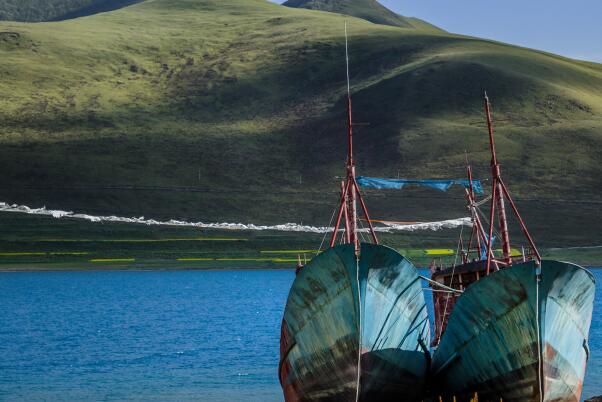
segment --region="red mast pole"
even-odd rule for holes
[[[522,230],[529,243],[534,254],[538,262],[541,262],[541,256],[522,218],[519,212],[504,183],[502,181],[502,189],[512,208],[518,220]]]
[[[357,230],[357,214],[356,189],[354,184],[355,180],[355,169],[353,157],[353,133],[352,110],[352,105],[349,84],[348,80],[348,106],[347,104],[348,116],[347,122],[348,130],[348,147],[347,170],[347,181],[351,184],[348,186],[347,203],[347,210],[349,225],[348,242],[354,244],[356,253],[357,255],[359,252],[359,240]]]
[[[372,221],[370,218],[368,210],[360,191],[359,186],[355,180],[355,177],[354,179],[354,185],[356,189],[360,203],[361,206],[365,217],[368,223],[371,236],[374,243],[377,244],[379,243]]]
[[[343,205],[344,214],[345,218],[345,240],[346,244],[351,242],[350,233],[350,225],[348,209],[348,194],[345,190],[345,183],[343,180],[341,183],[341,189],[342,193],[345,198]]]
[[[497,203],[498,215],[502,245],[503,259],[506,264],[511,264],[511,256],[510,243],[504,199],[504,195],[502,187],[500,167],[497,158],[494,139],[494,132],[489,98],[485,92],[485,110],[489,135],[490,149],[492,157],[491,162],[491,166],[493,185],[495,188],[495,195],[492,200],[492,204]],[[493,220],[489,223],[493,226]]]
[[[342,217],[345,210],[346,196],[349,186],[349,182],[347,182],[341,195],[341,199],[336,221],[331,238],[330,243],[330,247],[333,247],[336,241],[336,238],[339,230]]]
[[[504,258],[503,262],[508,265],[512,264],[510,245],[504,199],[508,200],[513,211],[520,225],[522,231],[529,243],[538,264],[541,262],[541,256],[519,212],[517,207],[509,193],[507,188],[501,177],[499,164],[497,160],[493,135],[493,128],[489,98],[485,92],[485,109],[489,132],[490,147],[492,155],[492,159],[491,163],[493,183],[493,192],[491,208],[490,235],[491,238],[493,227],[493,218],[496,203],[499,210],[499,221],[502,238]],[[490,262],[493,256],[488,254],[487,272],[489,273]],[[491,239],[490,237],[488,248],[488,253],[491,252]]]
[[[490,272],[491,261],[494,257],[492,247],[492,242],[495,211],[495,198],[497,195],[497,187],[494,182],[494,184],[492,187],[492,198],[490,214],[490,222],[487,243],[487,263],[486,270],[488,276]]]
[[[466,262],[468,262],[468,258],[472,247],[472,243],[476,233],[477,250],[480,259],[482,253],[482,249],[478,215],[476,213],[474,206],[475,200],[473,184],[473,180],[472,169],[468,162],[468,156],[466,155],[467,168],[467,172],[469,183],[469,188],[467,191],[467,196],[473,224],[467,252],[466,257],[467,258]]]
[[[336,222],[331,238],[330,247],[334,246],[341,221],[344,217],[345,231],[345,242],[348,244],[354,244],[356,255],[359,255],[360,247],[358,232],[357,205],[357,201],[359,198],[363,213],[368,223],[372,239],[375,244],[378,244],[378,239],[375,232],[366,206],[356,181],[355,166],[355,162],[353,156],[353,125],[352,102],[350,88],[349,61],[348,52],[347,27],[345,22],[345,41],[346,63],[347,85],[347,132],[348,148],[346,168],[346,179],[344,185],[342,182],[342,194]]]

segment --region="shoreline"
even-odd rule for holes
[[[162,272],[171,271],[175,272],[180,271],[294,271],[295,267],[289,264],[277,266],[273,265],[269,266],[231,266],[227,267],[205,266],[190,266],[192,265],[176,266],[159,265],[151,264],[147,265],[141,264],[137,266],[127,265],[99,266],[83,266],[80,264],[70,266],[70,264],[25,264],[21,266],[12,265],[4,267],[0,266],[0,274],[5,273],[23,273],[46,272]],[[602,266],[594,265],[583,265],[577,264],[588,270],[595,270],[602,269]],[[428,267],[417,266],[418,269],[428,269]]]
[[[206,230],[184,227],[145,226],[128,223],[108,223],[97,225],[86,221],[70,220],[57,220],[46,216],[28,215],[0,212],[0,272],[101,271],[161,271],[184,270],[264,270],[295,269],[298,256],[304,261],[311,259],[317,252],[316,247],[325,239],[323,235],[266,231],[262,232],[244,231],[236,232],[216,229]],[[455,230],[444,230],[437,232],[406,234],[383,234],[380,238],[381,243],[396,250],[418,267],[427,267],[434,261],[443,266],[452,265],[455,260],[457,234]],[[594,243],[582,244],[567,239],[561,247],[553,243],[539,248],[544,259],[567,261],[586,267],[602,266],[602,248]]]
[[[227,271],[276,270],[295,270],[294,264],[289,264],[261,266],[240,266],[228,267],[188,265],[175,266],[168,264],[149,264],[127,265],[128,264],[102,265],[70,264],[24,264],[20,266],[16,264],[12,264],[7,266],[0,266],[0,273],[33,272],[126,272],[151,272],[174,271]]]

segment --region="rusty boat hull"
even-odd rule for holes
[[[552,402],[579,402],[589,353],[588,338],[593,309],[595,286],[594,279],[590,272],[574,264],[544,260],[538,269],[533,262],[521,263],[494,273],[473,284],[458,298],[438,348],[434,354],[432,367],[433,384],[441,395],[468,400],[477,391],[480,400],[491,401]]]
[[[366,401],[421,401],[429,369],[430,356],[427,348],[430,336],[428,316],[420,278],[415,267],[392,248],[362,243],[359,261],[355,256],[354,245],[343,245],[331,248],[316,257],[299,272],[289,294],[281,330],[281,353],[279,375],[286,402],[305,401],[337,402]]]

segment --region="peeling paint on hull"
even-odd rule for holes
[[[588,354],[587,343],[592,315],[595,286],[593,276],[586,270],[573,264],[553,261],[542,261],[541,278],[538,289],[534,262],[519,264],[494,273],[469,287],[457,301],[433,360],[433,384],[442,395],[467,398],[477,391],[481,400],[512,401],[579,402]],[[538,343],[537,327],[542,335]],[[539,357],[541,347],[541,366]]]
[[[279,374],[286,401],[352,402],[358,401],[418,401],[422,399],[428,370],[430,356],[424,349],[430,340],[428,316],[420,279],[414,266],[395,251],[383,246],[362,244],[360,261],[356,261],[353,245],[344,245],[332,248],[316,257],[302,269],[291,288],[283,320],[281,336],[281,358]],[[358,365],[360,370],[358,393]]]

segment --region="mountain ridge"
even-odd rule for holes
[[[36,22],[51,21],[59,21],[116,10],[145,0],[0,0],[0,21]]]
[[[287,7],[298,8],[330,12],[348,15],[367,20],[373,23],[377,24],[394,26],[403,28],[424,29],[430,30],[443,31],[439,28],[427,22],[417,18],[402,16],[390,10],[375,0],[288,0],[282,4]]]

